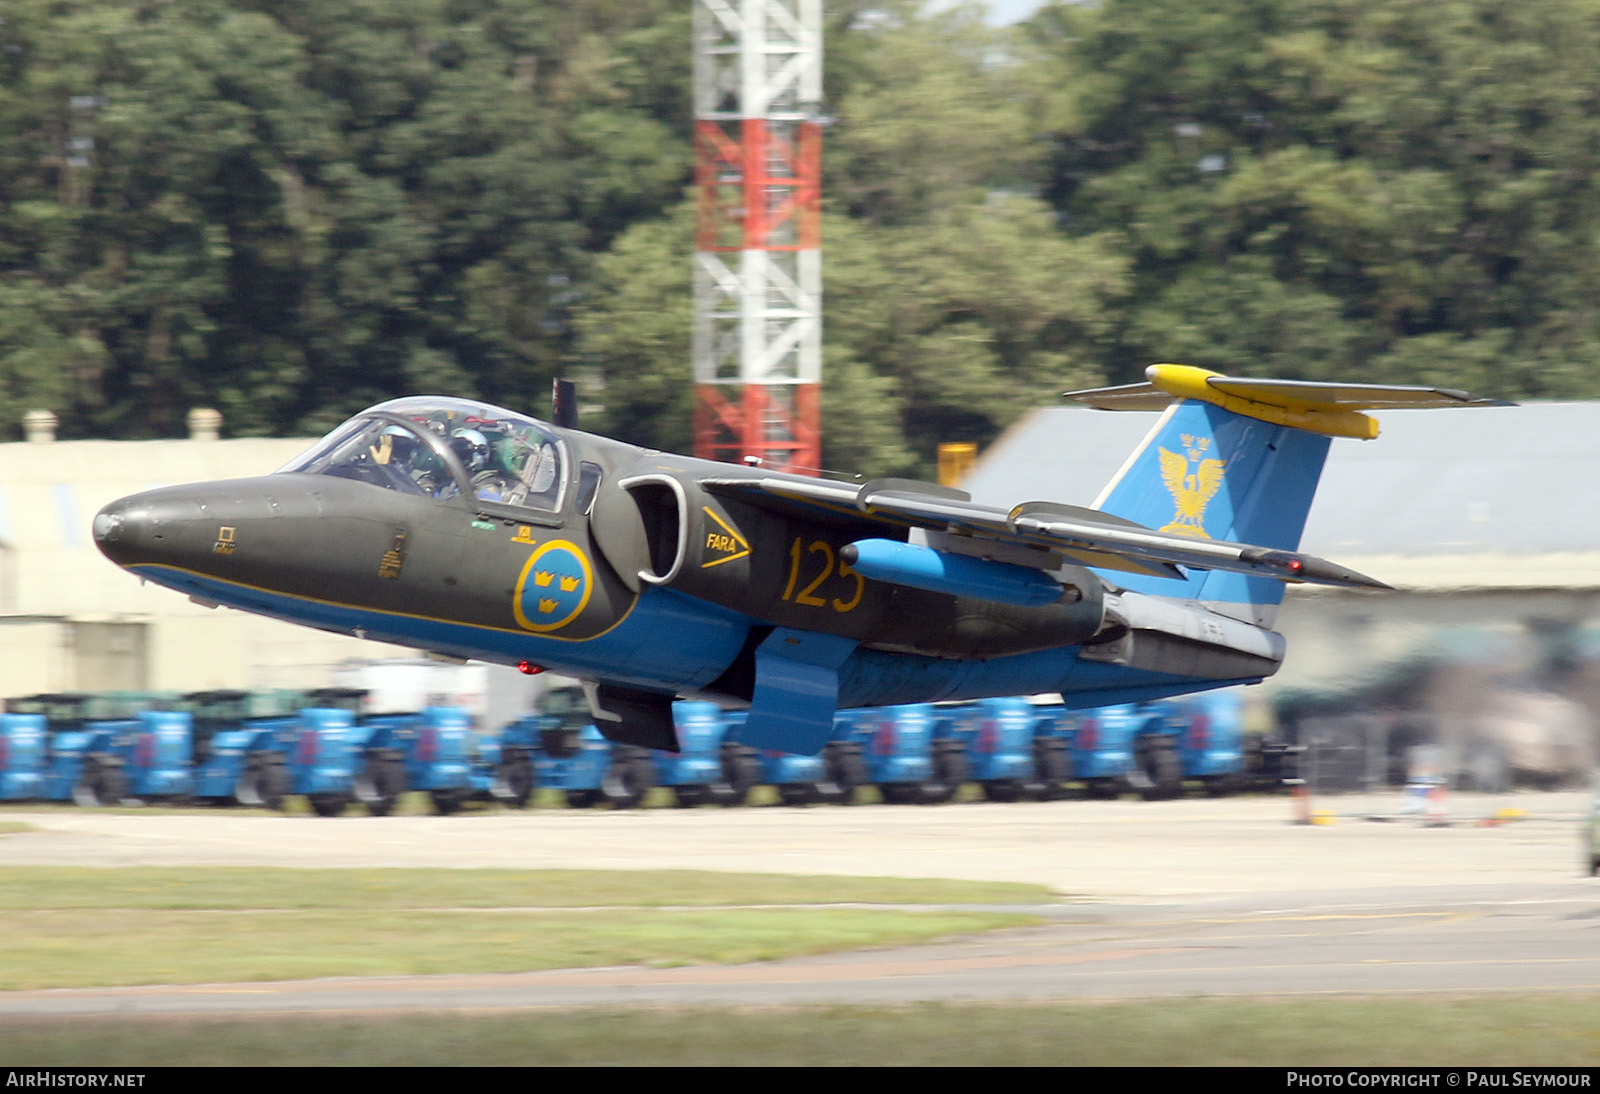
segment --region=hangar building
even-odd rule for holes
[[[1352,709],[1409,708],[1462,733],[1565,741],[1568,755],[1539,761],[1562,769],[1594,763],[1600,719],[1600,492],[1588,475],[1600,462],[1600,403],[1544,403],[1513,407],[1380,412],[1381,436],[1374,441],[1334,440],[1301,547],[1396,587],[1388,594],[1291,585],[1277,623],[1289,642],[1286,664],[1260,691],[1279,700],[1295,692],[1316,694],[1324,704],[1348,695]],[[1035,498],[1090,505],[1154,424],[1158,415],[1063,407],[1037,410],[1021,420],[985,452],[962,484],[979,502],[1006,506]]]

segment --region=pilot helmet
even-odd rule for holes
[[[470,476],[486,468],[490,452],[487,440],[482,433],[475,429],[465,428],[455,431],[448,444]]]

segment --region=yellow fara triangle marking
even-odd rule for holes
[[[703,512],[719,525],[741,549],[735,552],[713,560],[702,563],[702,568],[708,568],[736,560],[748,556],[750,552],[750,547],[747,541],[716,513],[708,507],[703,507]]]

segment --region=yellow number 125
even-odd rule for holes
[[[864,579],[846,563],[837,563],[833,548],[825,541],[815,540],[805,547],[804,554],[822,556],[823,564],[819,572],[796,594],[796,587],[800,580],[803,554],[801,537],[796,537],[791,544],[791,565],[787,584],[781,599],[810,607],[831,607],[835,612],[845,613],[854,610],[860,602],[864,592]],[[854,581],[854,594],[848,601],[835,597],[830,601],[818,594],[818,590],[835,575],[836,567],[838,578]]]

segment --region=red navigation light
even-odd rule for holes
[[[520,660],[516,666],[519,672],[526,675],[535,675],[541,673],[545,670],[543,666],[533,664],[527,660]]]

